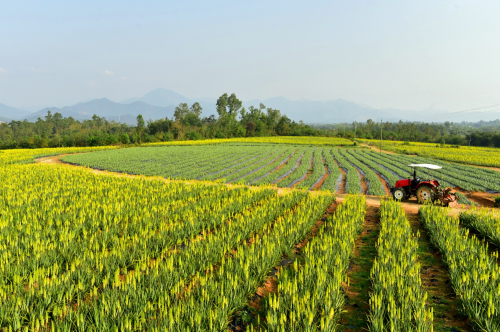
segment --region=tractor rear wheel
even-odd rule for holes
[[[396,188],[398,189],[394,189],[393,194],[393,198],[397,201],[401,201],[405,199],[405,193],[404,189],[400,188]]]
[[[423,185],[419,187],[416,192],[417,201],[422,204],[432,199],[432,190],[431,186],[425,185]]]

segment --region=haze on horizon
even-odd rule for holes
[[[141,96],[152,89],[163,87],[192,98],[203,97],[215,98],[225,92],[234,92],[242,100],[261,99],[280,96],[292,99],[330,100],[340,98],[378,108],[422,109],[429,108],[457,111],[499,103],[500,79],[500,42],[500,27],[497,16],[500,6],[498,1],[341,1],[181,1],[94,1],[78,2],[30,0],[3,4],[0,17],[0,103],[18,107],[37,105],[63,106],[90,99],[106,97],[115,101]]]

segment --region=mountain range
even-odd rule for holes
[[[216,98],[188,98],[171,90],[160,88],[151,91],[139,98],[130,98],[117,103],[106,98],[90,100],[70,106],[60,107],[47,107],[33,113],[23,109],[0,104],[0,121],[7,122],[14,120],[25,120],[35,122],[39,117],[43,119],[49,109],[53,113],[59,112],[65,117],[72,117],[77,120],[91,119],[94,114],[105,118],[109,121],[113,120],[135,126],[137,114],[142,114],[146,120],[154,120],[167,117],[172,119],[176,105],[180,103],[186,103],[190,105],[198,101],[203,109],[202,116],[209,116],[216,113],[215,106]],[[364,122],[369,119],[376,121],[433,121],[441,122],[448,121],[458,122],[463,121],[472,121],[476,122],[480,120],[488,121],[500,118],[500,112],[490,112],[480,116],[476,114],[448,117],[446,111],[431,109],[412,111],[387,108],[388,109],[378,109],[365,105],[341,99],[325,101],[313,101],[304,99],[293,101],[280,96],[263,100],[257,99],[243,102],[244,107],[254,106],[258,107],[261,102],[267,107],[281,110],[281,114],[286,114],[291,120],[313,124],[341,123],[345,122],[350,123],[354,121]],[[440,116],[439,120],[431,120]]]

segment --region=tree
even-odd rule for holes
[[[241,101],[236,97],[235,93],[232,93],[227,100],[227,106],[229,110],[229,115],[237,116],[239,110],[242,106],[242,101]]]
[[[181,103],[175,108],[174,115],[175,121],[182,123],[189,112],[189,108],[187,103]]]
[[[130,138],[128,134],[129,133],[123,133],[120,137],[120,142],[123,144],[130,144]]]
[[[247,121],[246,128],[247,132],[247,136],[254,136],[254,134],[256,126],[254,122],[253,121],[249,121],[248,123]]]
[[[226,109],[228,101],[228,97],[227,93],[225,93],[217,99],[216,105],[216,109],[219,116],[220,117],[222,117],[226,115],[227,114],[227,110]]]
[[[139,114],[136,119],[137,119],[137,131],[139,143],[140,145],[142,142],[142,135],[144,131],[145,126],[145,122],[142,115],[140,114]]]

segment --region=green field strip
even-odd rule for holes
[[[485,187],[473,183],[477,182],[472,178],[470,178],[458,170],[454,169],[444,169],[437,170],[430,172],[431,176],[433,174],[437,174],[437,177],[443,179],[452,183],[466,190],[471,191],[485,191]],[[425,160],[422,158],[409,157],[401,155],[397,159],[408,163],[436,163],[436,160]]]
[[[333,148],[331,152],[334,158],[339,164],[347,173],[346,185],[345,192],[351,194],[357,194],[362,193],[361,180],[359,175],[356,169],[348,162],[346,158],[342,156],[337,148]]]
[[[326,209],[333,201],[333,197],[323,196],[309,197],[307,201],[296,208],[293,214],[288,214],[276,222],[271,232],[253,238],[250,245],[241,246],[232,257],[228,257],[212,275],[200,278],[200,287],[195,288],[188,298],[182,302],[177,302],[172,309],[172,319],[166,316],[161,327],[170,330],[181,330],[200,331],[213,330],[222,331],[226,330],[231,317],[246,304],[249,295],[254,293],[265,278],[278,263],[285,254],[290,253],[298,242],[306,237],[316,223],[321,217]]]
[[[146,322],[140,318],[141,314],[157,319],[168,314],[167,308],[175,308],[178,304],[183,302],[179,296],[192,281],[196,282],[205,275],[205,270],[213,270],[215,264],[236,254],[241,250],[242,242],[260,231],[265,230],[281,215],[289,213],[290,209],[305,198],[307,194],[299,193],[284,196],[276,196],[266,203],[244,213],[229,224],[223,232],[205,234],[204,240],[193,244],[173,255],[168,256],[146,273],[135,273],[127,276],[126,280],[104,290],[91,306],[85,306],[76,310],[75,314],[91,315],[96,311],[100,313],[95,330],[109,329],[120,324],[124,319],[128,319],[135,326],[144,327],[155,322]],[[59,323],[61,327],[71,325],[75,318],[67,314]],[[120,302],[120,315],[110,315],[114,308],[108,305]],[[204,287],[202,282],[200,286],[193,287],[195,292]],[[163,314],[158,313],[157,308],[163,308]],[[236,252],[232,251],[234,246],[238,246]],[[149,304],[154,303],[154,308]],[[214,270],[220,271],[220,267]]]
[[[35,291],[23,292],[17,287],[16,293],[23,296],[16,299],[17,308],[23,304],[26,311],[19,310],[27,316],[24,320],[32,321],[31,312],[45,312],[49,314],[59,313],[57,303],[77,301],[91,297],[94,290],[104,288],[110,281],[110,274],[114,271],[126,271],[132,267],[136,269],[142,260],[147,266],[149,261],[165,255],[165,251],[169,251],[172,245],[188,241],[196,236],[201,232],[208,232],[222,225],[228,217],[250,208],[252,204],[259,202],[267,202],[269,195],[274,191],[267,190],[254,193],[248,192],[251,196],[241,197],[234,204],[224,207],[221,203],[221,208],[212,208],[210,213],[204,214],[202,218],[197,219],[193,218],[175,228],[168,228],[164,231],[159,232],[149,232],[153,239],[142,236],[131,239],[132,243],[125,241],[117,241],[117,247],[113,248],[113,252],[97,252],[85,261],[85,255],[80,265],[72,265],[68,271],[59,276],[52,275],[50,282],[30,279],[29,288],[34,284],[38,284]],[[47,302],[48,298],[55,297],[58,301]],[[148,251],[144,249],[154,246],[155,251]],[[75,258],[76,263],[82,258]],[[123,257],[128,254],[134,257]],[[29,304],[37,306],[29,308]],[[123,260],[129,258],[128,262]],[[74,285],[79,285],[75,289]]]
[[[338,179],[342,177],[342,174],[340,170],[331,153],[331,149],[323,149],[323,156],[325,159],[325,164],[327,167],[329,172],[328,176],[325,180],[320,190],[327,190],[331,192],[336,192],[336,187]]]
[[[316,185],[325,175],[325,163],[323,160],[323,149],[318,148],[314,151],[313,160],[312,172],[310,172],[308,177],[303,180],[295,185],[295,188],[301,189],[312,190],[314,185]]]
[[[449,269],[451,283],[464,311],[478,330],[483,331],[500,331],[500,311],[496,308],[500,308],[500,298],[498,294],[500,287],[500,269],[497,263],[498,253],[490,255],[487,245],[482,244],[475,236],[469,237],[468,230],[460,227],[458,218],[454,218],[447,215],[447,210],[436,206],[423,206],[419,211],[422,220],[431,237],[431,242],[440,250]]]
[[[298,149],[294,147],[294,148],[288,150],[285,153],[283,158],[278,159],[257,171],[240,180],[241,181],[246,184],[253,184],[266,177],[276,170],[279,166],[283,165],[294,157],[297,153]]]
[[[393,187],[397,181],[401,179],[401,178],[382,166],[371,159],[369,154],[361,152],[359,149],[355,149],[352,154],[355,158],[369,167],[386,179],[389,187]]]
[[[236,172],[225,178],[226,183],[237,182],[243,178],[250,175],[255,172],[262,168],[263,168],[272,163],[280,160],[280,158],[287,154],[287,150],[278,150],[267,158],[262,160]]]
[[[202,160],[201,157],[198,162],[194,163],[185,169],[181,172],[172,176],[175,178],[180,178],[191,179],[195,178],[190,174],[195,174],[209,170],[213,167],[213,165],[230,163],[235,161],[242,160],[248,155],[244,152],[239,153],[235,152],[228,157],[227,155],[217,156],[208,156]]]
[[[373,155],[375,159],[385,162],[385,165],[389,164],[393,166],[391,169],[394,170],[398,168],[408,174],[406,178],[413,178],[413,171],[411,170],[406,171],[408,168],[408,162],[403,159],[397,158],[400,155],[378,154],[374,153],[376,152],[367,152]],[[429,179],[435,179],[439,181],[441,186],[446,187],[452,187],[452,185],[446,181],[447,177],[436,173],[432,171],[432,172],[425,170],[419,169],[421,170],[417,170],[417,175],[424,180],[429,180],[421,174],[428,175]],[[404,177],[401,171],[397,173]],[[393,157],[396,156],[396,158]]]
[[[266,161],[266,163],[260,165],[256,168],[253,168],[245,174],[233,180],[232,182],[236,182],[240,183],[249,184],[255,179],[264,175],[272,171],[279,165],[283,163],[292,156],[296,152],[296,148],[295,147],[289,148],[285,150],[278,156],[270,161]]]
[[[456,182],[462,188],[469,191],[484,191],[488,189],[491,190],[500,191],[500,171],[498,177],[490,176],[482,176],[482,178],[478,178],[479,175],[477,173],[481,174],[480,168],[468,167],[467,166],[457,167],[453,164],[428,158],[400,156],[404,159],[414,163],[426,163],[437,164],[443,167],[442,169],[435,171],[439,174],[450,177],[454,183]]]
[[[254,185],[265,184],[275,184],[279,182],[287,173],[292,171],[294,168],[298,167],[297,165],[302,159],[306,151],[311,148],[304,147],[299,149],[298,153],[293,156],[283,167],[278,170],[271,173],[267,176],[254,183]],[[297,159],[294,157],[297,156]]]
[[[432,309],[426,308],[427,294],[422,285],[422,281],[420,277],[420,264],[418,260],[418,240],[412,233],[410,224],[400,203],[390,200],[382,200],[380,210],[380,220],[381,226],[379,238],[377,242],[377,255],[370,273],[372,284],[372,290],[370,297],[369,331],[378,332],[391,331],[431,331],[433,324]]]
[[[366,211],[364,197],[348,196],[337,209],[336,213],[321,226],[317,233],[306,245],[291,266],[280,269],[277,275],[277,292],[269,295],[265,299],[264,311],[266,324],[256,330],[281,331],[316,331],[320,326],[322,331],[335,331],[345,302],[345,296],[342,283],[347,283],[346,275],[354,250],[355,238],[361,229]]]
[[[37,250],[36,255],[32,255],[32,248],[25,245],[24,239],[13,235],[19,234],[13,226],[4,228],[0,234],[0,239],[14,248],[25,247],[25,252],[4,251],[0,262],[3,263],[1,282],[19,276],[25,279],[30,279],[32,283],[37,282],[46,275],[54,275],[56,270],[61,270],[63,265],[78,257],[79,252],[91,249],[97,252],[107,251],[107,255],[111,254],[109,251],[114,249],[116,243],[142,235],[144,227],[156,232],[170,232],[183,226],[184,219],[187,209],[192,218],[202,213],[207,206],[217,207],[233,197],[240,196],[245,191],[229,191],[224,188],[220,187],[209,190],[194,191],[180,200],[168,200],[177,196],[163,196],[159,198],[168,203],[157,208],[168,210],[158,218],[144,218],[144,222],[138,221],[129,224],[130,217],[122,214],[118,220],[117,215],[110,215],[108,220],[117,220],[113,223],[95,223],[94,219],[88,218],[77,224],[71,225],[74,216],[78,216],[78,211],[71,215],[64,216],[49,228],[44,229],[42,235],[49,244],[48,245],[40,244],[41,250]],[[73,234],[77,234],[82,232],[95,235],[91,237],[82,236],[68,238]],[[212,195],[218,195],[222,198],[221,202],[214,200]],[[60,242],[58,247],[49,245],[54,241]],[[69,234],[65,232],[69,227],[73,228]],[[124,260],[131,253],[125,252]],[[26,232],[31,232],[27,225]],[[168,224],[164,221],[168,219]]]
[[[483,236],[487,238],[496,246],[500,249],[500,217],[492,211],[488,209],[483,208],[481,209],[474,209],[466,211],[460,213],[459,218],[461,224],[465,226],[473,229],[480,233]]]
[[[350,153],[346,151],[341,151],[342,155],[355,167],[357,168],[364,174],[365,178],[369,183],[368,187],[367,194],[378,196],[385,196],[385,191],[382,183],[373,170],[368,167],[358,160],[355,156]]]
[[[247,159],[243,162],[239,162],[232,165],[221,165],[219,169],[215,170],[211,170],[208,174],[199,178],[199,179],[204,180],[212,180],[224,178],[229,175],[240,170],[265,159],[271,156],[276,153],[276,147],[271,147],[264,150],[262,150],[256,155],[252,156],[252,158]]]
[[[311,167],[311,163],[313,158],[314,149],[308,149],[303,155],[299,166],[290,174],[285,178],[276,184],[279,187],[291,187],[303,177],[305,176],[308,171]]]

